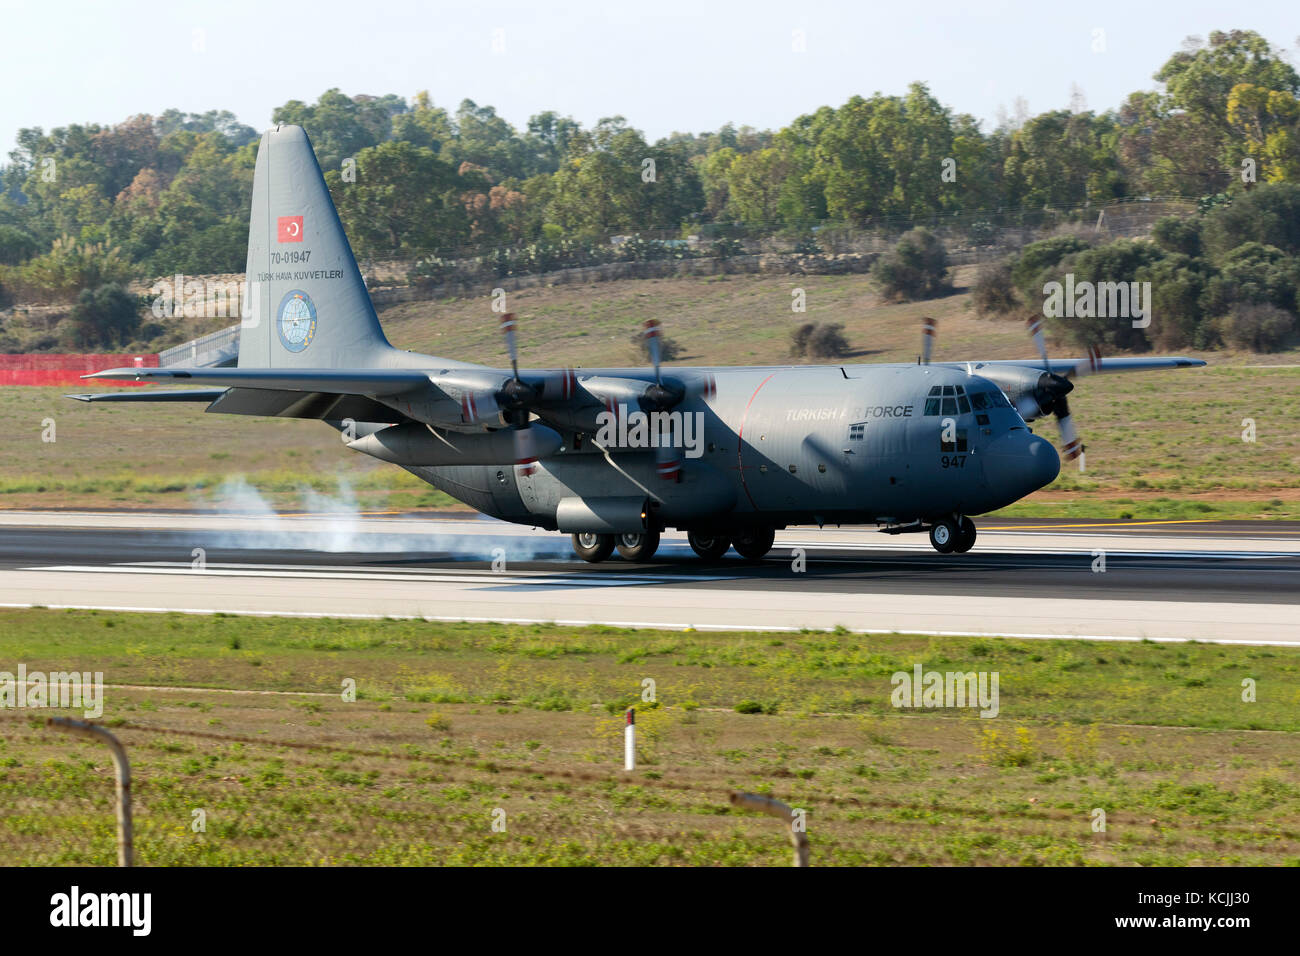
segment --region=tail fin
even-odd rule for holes
[[[263,134],[257,156],[253,187],[246,276],[247,302],[242,322],[238,366],[244,368],[359,368],[377,365],[391,348],[380,326],[306,132],[299,126],[280,126]]]

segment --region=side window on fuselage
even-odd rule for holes
[[[865,440],[865,432],[866,422],[851,424],[849,430],[849,441],[861,441]]]

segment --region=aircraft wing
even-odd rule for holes
[[[107,369],[81,378],[214,385],[230,387],[339,394],[394,395],[420,388],[427,388],[432,384],[429,373],[413,369],[390,368],[348,369],[174,368],[132,368]]]
[[[1060,375],[1078,372],[1095,374],[1145,371],[1178,368],[1202,367],[1207,363],[1200,359],[1178,356],[1154,356],[1152,357],[1092,358],[1078,358],[1054,359],[1050,362],[1050,371]],[[960,369],[993,366],[1018,367],[1048,370],[1041,358],[1019,360],[1001,360],[974,362],[944,362],[933,364]]]

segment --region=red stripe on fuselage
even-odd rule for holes
[[[757,511],[758,507],[748,489],[744,478],[743,453],[743,432],[749,411],[760,390],[778,373],[774,372],[762,381],[751,396],[747,404],[738,428],[738,470],[742,487],[752,507]]]

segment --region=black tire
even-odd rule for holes
[[[572,545],[576,554],[584,560],[593,563],[601,562],[611,555],[615,547],[615,536],[611,534],[583,533],[573,533],[572,538]]]
[[[954,551],[960,538],[960,532],[955,521],[949,518],[936,520],[932,525],[929,534],[931,543],[935,550],[942,554],[948,554]]]
[[[688,535],[688,542],[693,551],[702,559],[712,561],[720,559],[731,547],[731,540],[724,535],[712,534],[690,531]]]
[[[755,527],[743,529],[732,537],[732,545],[739,554],[748,561],[760,561],[771,549],[774,542],[775,529],[768,527]]]
[[[634,562],[644,562],[652,559],[660,543],[660,533],[656,531],[649,531],[613,535],[619,554],[625,559]]]
[[[955,553],[965,553],[969,551],[975,543],[977,534],[975,524],[967,517],[963,516],[960,521],[959,534],[954,550]]]

